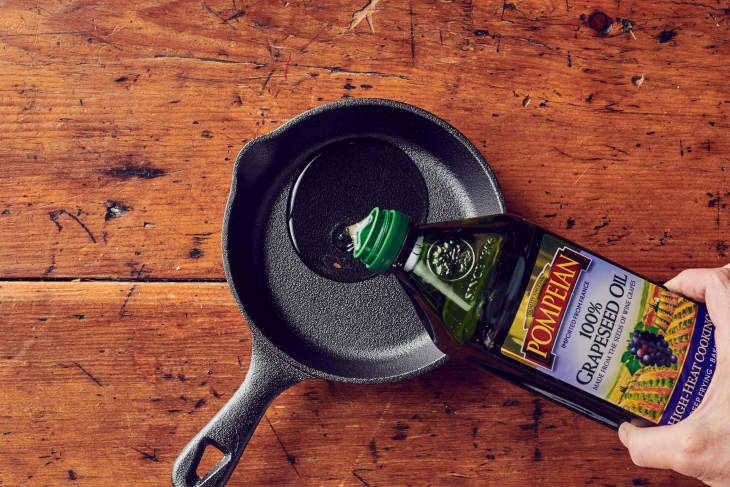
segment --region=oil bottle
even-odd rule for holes
[[[412,226],[407,215],[393,210],[375,208],[365,219],[346,228],[353,241],[354,256],[372,272],[395,275],[419,310],[435,344],[449,356],[466,358],[471,363],[615,429],[624,420],[642,424],[672,424],[682,420],[699,406],[710,384],[717,360],[714,339],[714,326],[704,306],[671,291],[515,215],[504,214],[450,222]]]

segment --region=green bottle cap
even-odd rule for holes
[[[404,242],[408,232],[410,220],[408,216],[395,210],[381,210],[376,206],[364,220],[350,226],[347,230],[354,242],[354,257],[364,263],[367,269],[379,274],[385,273],[395,261]]]

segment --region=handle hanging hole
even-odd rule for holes
[[[209,473],[211,473],[228,460],[228,455],[210,441],[208,441],[196,468],[196,474],[199,478],[203,478]]]

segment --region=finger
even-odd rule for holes
[[[698,268],[694,269],[688,269],[684,270],[664,284],[670,290],[681,294],[691,299],[698,301],[705,302],[705,298],[707,285],[713,278],[718,269],[708,268]],[[729,264],[720,269],[726,269],[730,267]]]
[[[666,288],[698,301],[705,302],[709,313],[717,327],[726,329],[730,328],[730,263],[722,268],[708,269],[690,269],[683,271],[665,284]]]
[[[632,460],[637,466],[657,468],[676,468],[679,459],[677,453],[677,441],[681,436],[681,423],[675,425],[667,426],[638,427],[629,423],[622,423],[619,429],[619,439],[628,450]]]

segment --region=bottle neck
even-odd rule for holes
[[[375,207],[365,219],[353,225],[349,226],[347,230],[354,242],[354,249],[353,256],[364,264],[367,269],[378,274],[385,274],[389,272],[398,258],[411,227],[409,216],[394,210],[382,209]]]
[[[406,273],[411,273],[419,259],[423,245],[424,240],[423,236],[416,231],[412,225],[410,225],[402,246],[393,264],[389,270],[389,272],[396,270]]]
[[[404,260],[402,270],[407,273],[410,273],[415,267],[420,257],[422,251],[424,239],[420,234],[413,239],[407,239],[404,245],[404,249],[402,252]]]

